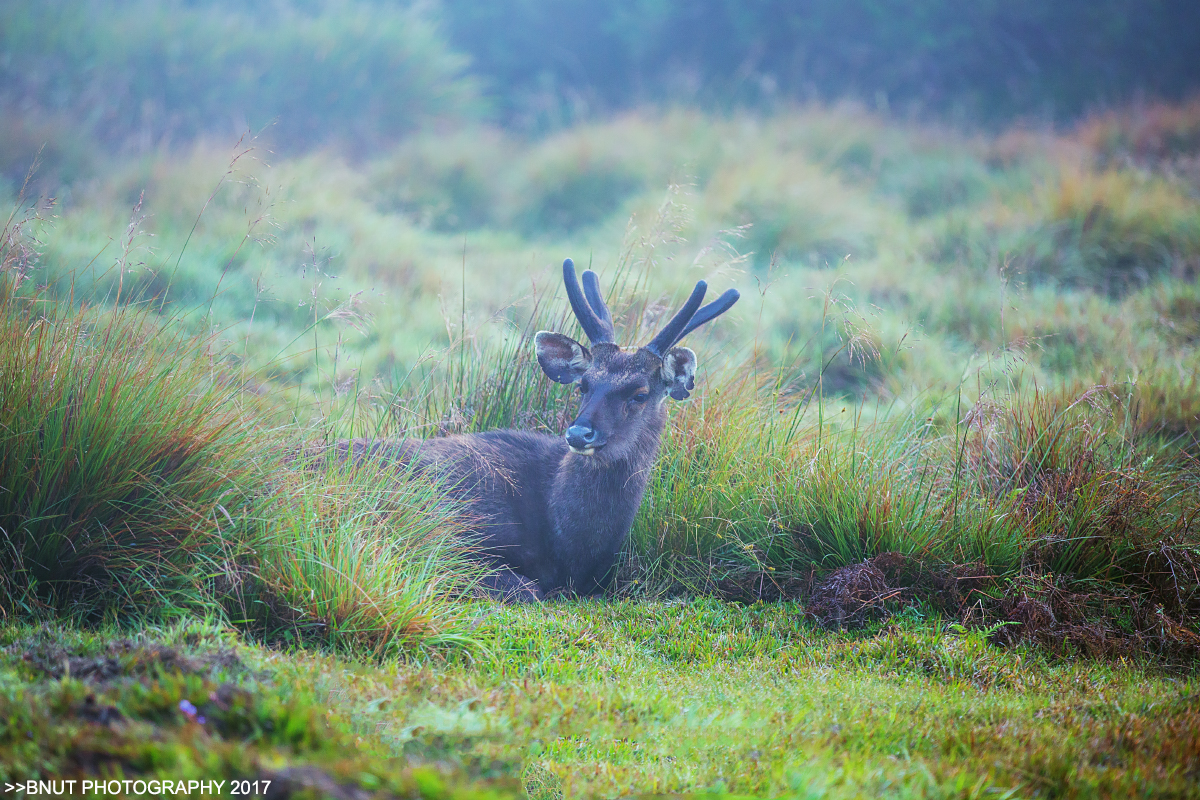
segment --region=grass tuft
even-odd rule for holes
[[[81,621],[159,619],[183,613],[220,615],[253,634],[272,640],[308,641],[372,654],[475,645],[456,598],[469,593],[478,570],[468,563],[455,512],[431,483],[373,465],[348,472],[299,470],[288,454],[303,431],[298,426],[269,427],[280,411],[249,392],[226,369],[228,350],[215,335],[196,335],[159,317],[145,303],[102,308],[79,307],[17,292],[28,262],[37,257],[33,245],[15,229],[8,236],[0,288],[0,398],[0,545],[10,566],[0,576],[0,614],[20,620],[64,616]]]

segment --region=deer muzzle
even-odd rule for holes
[[[591,425],[581,424],[577,423],[569,427],[564,435],[572,452],[577,454],[591,456],[599,449],[604,446],[605,442]]]

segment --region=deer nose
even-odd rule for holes
[[[585,425],[571,425],[566,432],[566,440],[570,447],[576,450],[582,450],[593,449],[603,444],[597,442],[598,438],[598,433],[593,427]]]

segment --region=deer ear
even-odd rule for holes
[[[559,383],[570,384],[579,381],[591,364],[591,355],[587,348],[569,337],[559,333],[540,331],[535,335],[535,347],[538,361],[545,374],[552,380]]]
[[[695,385],[694,379],[696,364],[696,354],[688,348],[676,347],[667,352],[663,360],[662,375],[670,396],[676,400],[683,400],[687,398]]]

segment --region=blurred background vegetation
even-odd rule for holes
[[[1000,126],[1017,116],[1060,122],[1102,105],[1114,106],[1139,98],[1181,99],[1200,84],[1200,66],[1194,56],[1200,9],[1186,0],[1065,0],[1058,2],[827,0],[731,2],[727,0],[617,0],[600,4],[573,0],[444,0],[428,4],[377,0],[275,0],[252,4],[215,0],[54,0],[0,3],[0,108],[70,126],[77,135],[141,149],[197,136],[276,124],[270,141],[291,150],[334,141],[360,149],[378,146],[441,120],[488,120],[527,133],[542,133],[602,115],[652,104],[769,110],[791,103],[852,99],[905,117],[934,114],[968,125]]]

